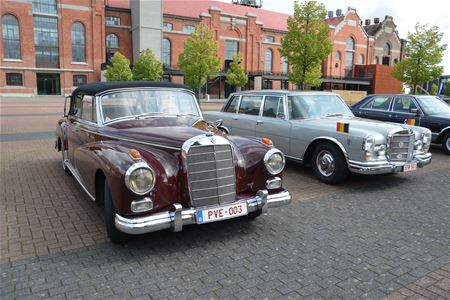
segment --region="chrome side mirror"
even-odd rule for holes
[[[214,126],[217,127],[221,126],[223,124],[223,120],[221,119],[219,119],[214,122]]]
[[[70,105],[70,101],[71,95],[65,97],[64,110],[64,115],[62,116],[67,117],[67,102],[69,99],[69,103]]]
[[[410,113],[412,113],[418,116],[420,115],[420,113],[418,109],[416,108],[411,108],[410,111]]]
[[[221,119],[214,121],[214,126],[218,129],[220,130],[224,133],[228,135],[229,133],[229,129],[225,126],[223,126],[223,120]]]

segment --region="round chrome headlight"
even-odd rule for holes
[[[285,166],[285,158],[283,154],[280,150],[274,148],[272,149],[271,149],[265,154],[264,159],[264,163],[267,170],[271,175],[275,175],[281,173],[283,170]]]
[[[129,167],[125,175],[125,185],[134,193],[139,195],[143,195],[149,192],[153,189],[155,182],[155,175],[153,170],[145,163],[140,162],[134,164]]]

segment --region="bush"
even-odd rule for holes
[[[132,72],[130,66],[130,61],[117,50],[111,59],[110,63],[107,67],[106,71],[105,76],[108,81],[128,81],[132,80]]]
[[[163,73],[163,67],[161,63],[154,55],[151,49],[146,49],[141,52],[139,57],[132,70],[134,80],[138,80],[157,81],[161,80]]]

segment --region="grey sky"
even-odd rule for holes
[[[414,27],[416,22],[423,24],[435,25],[439,27],[439,31],[444,32],[443,42],[448,45],[442,64],[445,67],[444,74],[450,74],[450,37],[449,33],[450,29],[450,1],[446,0],[434,0],[420,1],[416,0],[404,1],[392,0],[388,1],[384,0],[372,0],[368,1],[354,0],[317,0],[326,6],[327,10],[331,10],[335,11],[340,8],[344,13],[349,6],[355,7],[359,16],[362,20],[371,19],[373,24],[373,17],[379,17],[382,21],[387,14],[393,16],[398,31],[401,38],[406,38],[408,31],[414,31]],[[292,14],[293,10],[294,0],[263,0],[263,8],[266,9]],[[221,0],[224,2],[232,2],[231,1]]]

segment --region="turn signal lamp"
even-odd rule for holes
[[[140,159],[141,157],[141,155],[139,151],[135,149],[130,149],[129,152],[130,156],[134,159]]]
[[[261,141],[262,143],[270,147],[274,146],[273,145],[272,139],[271,141],[269,138],[262,138]]]

